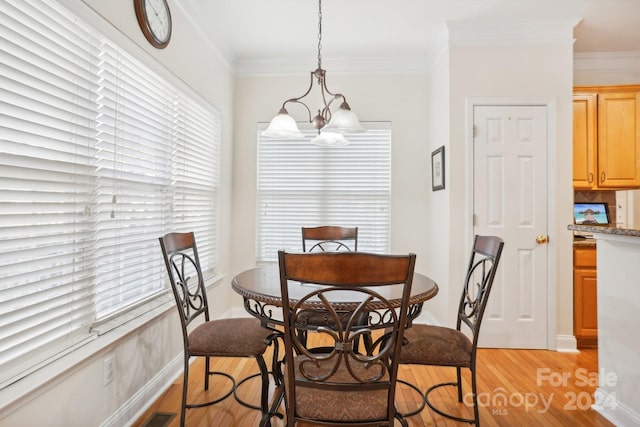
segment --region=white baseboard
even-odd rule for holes
[[[157,374],[142,388],[100,425],[100,427],[110,427],[129,426],[139,419],[149,407],[153,403],[160,397],[177,378],[183,374],[183,353],[181,352],[176,357]],[[232,307],[224,312],[219,318],[225,318],[246,317],[251,316],[241,307]]]
[[[441,326],[440,322],[438,322],[431,312],[427,311],[422,311],[420,315],[413,321],[413,323],[418,324],[426,324],[430,325]]]
[[[221,315],[221,318],[236,318],[251,317],[251,315],[242,307],[235,306],[228,309]]]
[[[615,393],[609,393],[601,388],[597,388],[594,394],[596,404],[591,407],[618,427],[630,427],[640,425],[640,413],[633,409],[617,401]]]
[[[556,351],[561,352],[565,352],[576,353],[580,351],[577,348],[577,341],[574,335],[556,335]]]
[[[183,372],[183,355],[181,351],[179,355],[175,358],[159,372],[143,387],[134,394],[131,398],[100,425],[100,427],[109,427],[130,426],[143,415],[150,405],[154,403]]]

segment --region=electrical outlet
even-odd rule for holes
[[[114,357],[115,356],[111,355],[106,357],[103,361],[103,386],[106,386],[113,381],[115,373],[114,370]]]

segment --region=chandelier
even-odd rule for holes
[[[272,119],[267,129],[260,133],[263,137],[286,139],[298,139],[304,137],[298,127],[294,118],[290,116],[286,108],[287,103],[294,103],[302,105],[308,111],[308,120],[319,133],[311,142],[320,145],[345,145],[349,143],[342,134],[349,133],[365,132],[356,115],[351,109],[344,95],[339,93],[334,94],[327,88],[326,79],[326,71],[322,67],[321,61],[322,33],[322,0],[318,0],[318,17],[318,67],[310,73],[310,85],[306,92],[298,97],[287,99],[283,104],[277,115]],[[317,114],[312,117],[311,109],[302,100],[313,90],[315,80],[319,89],[323,105],[317,110]],[[339,107],[332,112],[330,108],[340,100]]]

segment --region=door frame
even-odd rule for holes
[[[557,127],[557,108],[555,99],[536,97],[470,97],[465,99],[465,189],[465,234],[468,238],[466,251],[470,252],[473,241],[473,210],[474,202],[473,198],[474,158],[473,141],[474,107],[479,106],[542,106],[546,107],[547,131],[547,165],[548,177],[546,190],[548,195],[547,231],[557,230],[558,223],[556,186],[552,185],[558,181],[557,172],[558,165],[555,154]],[[575,340],[573,336],[566,342],[560,342],[561,338],[557,336],[557,277],[558,257],[557,238],[553,244],[548,244],[547,259],[547,348],[551,350],[575,350]]]

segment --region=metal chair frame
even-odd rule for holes
[[[370,426],[393,425],[395,418],[404,426],[408,425],[395,406],[395,394],[398,366],[398,361],[392,356],[400,351],[410,300],[411,286],[416,255],[399,256],[348,252],[289,253],[281,250],[278,255],[283,309],[285,356],[285,402],[287,417],[287,426],[292,427],[298,421],[306,421],[326,425]],[[386,394],[385,418],[344,421],[342,415],[338,421],[332,412],[336,407],[325,408],[330,412],[325,418],[321,408],[310,409],[304,405],[298,405],[297,396],[304,388],[312,390],[314,399],[324,393],[344,393],[384,390]],[[305,340],[301,340],[298,331],[302,328],[326,335],[333,344],[320,353],[314,348],[308,348]],[[319,306],[331,319],[331,326],[310,325],[299,315],[304,313],[311,303],[315,308]],[[357,309],[341,312],[332,301],[331,294],[349,291],[349,297],[353,299],[357,294],[362,297]],[[402,305],[394,309],[388,301],[378,293],[377,287],[391,285],[402,286]],[[357,338],[366,335],[371,336],[372,329],[383,329],[385,333],[374,342],[365,355],[357,350]],[[289,286],[300,286],[301,282],[310,286],[306,296],[295,301],[289,301]],[[361,315],[382,310],[386,315],[378,322],[361,322]],[[305,414],[305,410],[316,413],[315,415]]]
[[[458,421],[479,426],[480,422],[477,399],[476,358],[480,328],[503,248],[504,243],[501,238],[494,236],[480,236],[476,235],[459,304],[455,331],[461,332],[464,324],[470,331],[472,336],[469,367],[446,363],[433,363],[427,360],[422,362],[412,358],[410,362],[404,362],[401,352],[401,363],[421,364],[435,366],[448,366],[456,368],[456,382],[447,382],[436,384],[428,388],[424,394],[424,399],[429,408],[444,417]],[[457,388],[458,403],[463,401],[461,371],[462,367],[469,368],[471,375],[474,418],[466,418],[449,413],[437,407],[429,398],[431,392],[444,386],[453,386]],[[416,332],[423,328],[449,328],[438,326],[413,325]],[[411,346],[410,340],[405,346]]]
[[[339,251],[358,251],[358,227],[323,226],[317,227],[302,227],[301,230],[303,252],[326,251],[336,252]],[[311,244],[308,249],[307,244]]]
[[[210,318],[208,300],[198,254],[194,233],[169,233],[159,238],[161,248],[180,319],[183,338],[184,360],[180,423],[180,427],[185,426],[186,409],[200,408],[218,403],[224,400],[232,394],[239,403],[249,408],[261,410],[263,414],[261,425],[270,425],[270,416],[282,414],[269,414],[268,390],[270,374],[262,353],[234,355],[209,353],[203,354],[191,352],[189,348],[189,337],[193,322],[203,317],[204,323],[219,322]],[[230,381],[230,388],[217,398],[206,402],[192,403],[187,402],[190,367],[189,359],[193,356],[205,357],[204,390],[209,390],[209,376],[217,375],[225,377]],[[259,372],[237,382],[233,376],[225,372],[212,371],[210,367],[210,359],[217,356],[226,357],[251,357],[255,359],[259,368]],[[243,400],[237,395],[237,389],[239,385],[259,375],[261,379],[261,391],[260,406],[254,405]],[[264,346],[274,344],[274,354],[273,367],[277,363],[276,359],[279,334],[265,329]],[[238,333],[242,334],[240,323],[247,319],[226,319],[238,323]]]

